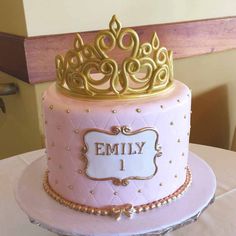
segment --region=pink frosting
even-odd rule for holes
[[[66,199],[77,203],[84,204],[95,207],[102,207],[110,205],[120,205],[128,203],[134,205],[145,204],[165,197],[177,190],[185,182],[188,152],[190,125],[191,93],[188,87],[179,81],[174,81],[174,88],[168,91],[162,93],[152,98],[145,98],[130,100],[84,100],[66,96],[57,91],[55,83],[45,92],[43,102],[45,125],[47,154],[49,158],[48,162],[49,176],[49,182],[52,188],[59,194]],[[154,177],[148,180],[131,180],[128,186],[116,186],[110,180],[106,181],[97,181],[89,179],[84,172],[85,164],[81,154],[81,149],[83,145],[82,137],[87,129],[95,128],[110,131],[112,126],[127,126],[134,130],[136,130],[147,127],[152,127],[158,131],[159,137],[159,143],[162,148],[162,156],[156,159],[158,171]],[[137,112],[138,108],[142,112]]]

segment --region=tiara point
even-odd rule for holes
[[[120,31],[122,26],[121,27],[121,22],[117,19],[116,15],[113,15],[111,20],[109,24],[110,30],[116,35],[118,35]]]
[[[77,33],[74,41],[74,48],[78,50],[82,50],[83,45],[83,41],[79,33]]]
[[[158,37],[155,31],[153,34],[152,40],[151,44],[152,42],[152,47],[156,50],[159,48],[160,44],[159,38]]]
[[[97,35],[93,44],[84,43],[81,36],[77,34],[74,41],[74,48],[69,50],[64,57],[59,55],[55,57],[57,78],[57,87],[61,92],[71,96],[93,99],[128,99],[142,97],[147,97],[155,95],[173,86],[173,54],[165,48],[160,46],[159,38],[155,32],[150,42],[141,43],[138,35],[135,30],[128,28],[122,28],[120,21],[113,14],[108,30],[100,31]],[[125,54],[121,62],[116,61],[113,57],[110,57],[110,52],[118,48]]]

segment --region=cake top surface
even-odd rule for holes
[[[109,24],[109,29],[98,32],[93,44],[88,44],[84,43],[80,35],[77,34],[74,41],[74,47],[67,52],[64,57],[60,55],[56,56],[57,87],[59,91],[68,95],[81,98],[94,99],[129,99],[143,97],[150,97],[170,88],[173,84],[173,56],[172,52],[161,46],[156,33],[153,34],[150,42],[141,43],[137,32],[129,28],[122,28],[120,23],[114,15]],[[120,49],[122,56],[122,61],[117,61],[112,53],[116,49]]]

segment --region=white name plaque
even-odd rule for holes
[[[157,173],[156,157],[160,156],[161,154],[158,144],[158,135],[157,131],[151,128],[145,128],[131,132],[129,128],[125,126],[119,127],[112,127],[111,132],[94,129],[87,131],[84,137],[84,147],[83,149],[84,155],[87,161],[86,170],[86,175],[90,178],[96,180],[112,180],[115,185],[127,185],[131,179],[142,180],[151,178]]]

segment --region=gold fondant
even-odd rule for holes
[[[57,86],[59,90],[68,95],[93,99],[122,99],[144,97],[154,95],[173,86],[173,56],[172,52],[161,46],[156,33],[154,33],[150,42],[141,43],[137,32],[129,28],[122,28],[120,23],[114,15],[109,23],[109,30],[105,30],[98,33],[93,44],[85,44],[78,33],[74,41],[74,48],[68,51],[64,57],[59,54],[56,58]],[[114,48],[119,48],[125,55],[122,62],[118,62],[110,55]],[[94,73],[98,73],[100,78],[94,77]]]
[[[107,156],[114,155],[118,155],[118,151],[119,143],[112,144],[108,143],[106,143],[106,154]]]
[[[71,190],[73,190],[73,186],[71,185],[70,185],[67,187]]]
[[[125,170],[125,161],[126,160],[122,159],[119,161],[121,162],[121,166],[120,170],[123,171]]]
[[[78,134],[79,133],[79,129],[75,129],[74,132],[74,133]]]
[[[54,199],[61,204],[62,204],[72,209],[90,214],[106,216],[105,215],[111,216],[118,220],[120,219],[122,215],[126,216],[130,218],[135,214],[133,213],[140,213],[154,208],[158,208],[182,196],[183,194],[191,184],[192,180],[191,172],[189,168],[187,168],[186,177],[184,184],[173,193],[163,198],[146,204],[133,206],[134,205],[128,204],[121,205],[115,206],[109,206],[101,208],[92,207],[77,203],[65,199],[52,189],[52,188],[49,183],[48,178],[48,171],[45,172],[43,183],[44,190]]]

